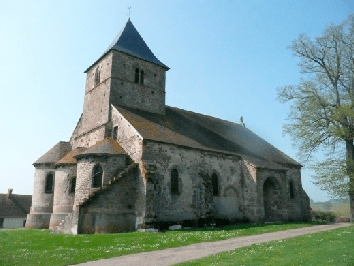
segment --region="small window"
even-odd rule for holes
[[[94,86],[97,86],[100,82],[100,70],[101,69],[97,68],[95,73],[95,77]]]
[[[47,175],[45,185],[45,193],[51,193],[53,192],[54,178],[53,174],[51,173]]]
[[[118,126],[115,126],[113,129],[112,137],[115,141],[117,139],[118,135]]]
[[[294,198],[295,197],[294,192],[294,188],[293,183],[291,180],[289,183],[289,190],[290,198]]]
[[[140,79],[140,84],[144,84],[144,72],[145,71],[141,70]]]
[[[173,169],[171,172],[171,194],[174,195],[178,195],[179,193],[179,178],[177,169]]]
[[[98,165],[94,167],[93,172],[93,180],[92,184],[93,188],[97,188],[101,187],[102,183],[102,179],[103,171],[101,166]]]
[[[4,227],[3,226],[4,220],[4,218],[0,218],[0,228]]]
[[[136,68],[135,73],[135,83],[139,83],[139,76],[140,72],[139,74],[139,68]]]
[[[71,181],[70,192],[71,193],[75,193],[76,181],[76,177],[73,177]]]
[[[219,188],[218,177],[214,172],[212,175],[212,182],[213,196],[219,196]]]

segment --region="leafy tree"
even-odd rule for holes
[[[332,196],[343,197],[349,193],[351,209],[351,222],[354,218],[354,148],[353,144],[354,132],[354,13],[342,23],[338,25],[332,23],[326,27],[322,35],[312,40],[307,34],[300,34],[288,48],[292,51],[294,56],[299,58],[300,71],[305,77],[296,85],[288,85],[278,89],[278,101],[283,102],[291,102],[290,111],[288,115],[288,122],[284,127],[284,132],[290,135],[296,146],[298,145],[301,158],[314,170],[316,183],[323,189],[327,190]]]

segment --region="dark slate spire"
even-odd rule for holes
[[[121,29],[113,41],[106,50],[104,54],[111,50],[111,49],[120,51],[143,59],[159,65],[168,68],[168,67],[158,60],[155,56],[151,51],[139,33],[133,25],[129,18],[127,22]]]

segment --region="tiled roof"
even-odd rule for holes
[[[126,153],[122,147],[115,140],[111,139],[105,139],[99,142],[87,149],[81,152],[80,152],[73,156],[74,158],[78,158],[83,156],[86,155],[93,155],[91,154],[98,155],[111,155],[126,154]]]
[[[75,158],[74,157],[79,154],[85,151],[88,148],[81,147],[79,147],[71,151],[55,164],[57,165],[74,164],[76,164],[77,163]]]
[[[49,163],[56,163],[63,157],[68,153],[70,152],[72,148],[70,143],[68,142],[60,141],[55,145],[47,152],[38,159],[34,164]]]
[[[9,199],[7,194],[0,194],[0,218],[26,218],[27,214],[30,212],[30,208],[32,203],[32,196],[30,195],[23,195],[11,194],[10,198]]]
[[[157,59],[145,42],[130,20],[130,18],[125,25],[121,29],[110,45],[108,47],[100,58],[92,65],[85,71],[85,73],[104,55],[111,50],[115,50],[123,52],[128,54],[145,60],[154,63],[163,67],[169,69],[167,66]]]
[[[248,129],[241,125],[209,116],[195,113],[172,107],[166,106],[164,115],[146,112],[139,110],[115,106],[116,109],[136,128],[143,138],[195,148],[218,151],[240,155],[251,160],[254,165],[258,167],[274,169],[286,169],[274,163],[275,162],[300,166],[297,162],[286,155]]]

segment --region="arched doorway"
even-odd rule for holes
[[[279,221],[283,220],[282,209],[282,202],[281,187],[278,181],[274,177],[270,177],[265,180],[265,181],[263,185],[263,197],[265,213],[265,220],[266,222],[275,221]]]

